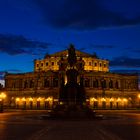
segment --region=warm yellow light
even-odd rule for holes
[[[30,96],[29,101],[33,101],[33,97],[32,99]]]
[[[94,101],[94,98],[90,98],[90,101]]]
[[[60,105],[63,105],[63,102],[60,102]]]
[[[5,97],[6,99],[6,95],[3,91],[0,95],[0,98],[4,99]]]
[[[121,101],[120,97],[119,99],[118,97],[117,102]]]
[[[102,98],[101,101],[106,101],[106,99],[104,98]]]
[[[41,100],[40,96],[38,99],[37,97],[37,101],[41,101]]]
[[[24,98],[23,96],[22,101],[26,101],[25,96]]]
[[[94,98],[90,98],[90,101],[94,102],[92,101],[96,101],[98,100]]]
[[[125,98],[122,100],[125,102],[127,102],[127,99]]]
[[[2,101],[1,97],[0,100],[1,101]]]
[[[49,98],[45,99],[45,101],[52,101],[54,99],[51,97],[47,97]]]
[[[112,98],[111,97],[110,102],[113,102],[115,100]]]
[[[54,101],[58,101],[58,99],[54,99]]]
[[[20,99],[21,98],[16,98],[17,103]]]
[[[140,94],[138,94],[138,98],[140,99]]]

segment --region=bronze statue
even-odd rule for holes
[[[76,62],[77,61],[76,56],[74,45],[71,44],[69,49],[68,50],[68,62],[70,65],[70,67],[73,67]]]

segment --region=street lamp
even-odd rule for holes
[[[3,112],[3,107],[4,99],[6,98],[6,94],[3,92],[1,93],[0,94],[0,112]]]

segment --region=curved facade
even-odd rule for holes
[[[64,51],[56,53],[51,55],[47,55],[41,60],[34,60],[34,72],[18,74],[13,74],[7,73],[5,76],[5,86],[8,98],[7,99],[7,104],[10,108],[31,109],[50,109],[56,105],[61,103],[59,101],[59,96],[61,92],[62,76],[64,84],[68,84],[67,83],[68,78],[66,72],[69,68],[67,57],[68,57],[68,50],[64,50]],[[76,49],[76,55],[77,59],[76,64],[76,68],[80,74],[77,77],[77,81],[80,85],[80,77],[84,78],[83,79],[83,84],[86,96],[86,104],[95,109],[118,109],[135,108],[139,106],[139,102],[138,95],[139,91],[138,86],[138,75],[134,74],[128,75],[130,74],[118,74],[109,72],[109,61],[100,59],[96,56],[81,52]]]

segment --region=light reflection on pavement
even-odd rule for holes
[[[105,118],[104,120],[84,120],[80,119],[72,120],[44,120],[40,119],[40,115],[44,114],[47,112],[45,111],[20,111],[16,112],[5,112],[0,114],[0,140],[87,140],[130,140],[134,139],[135,140],[139,140],[140,136],[140,112],[136,111],[97,111],[101,114],[104,114]]]

